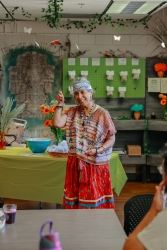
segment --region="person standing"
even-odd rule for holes
[[[94,103],[92,99],[93,91],[89,81],[86,78],[80,77],[73,81],[73,87],[74,97],[78,105],[70,108],[64,115],[62,112],[64,101],[63,93],[60,90],[56,98],[58,102],[53,118],[53,125],[60,128],[66,126],[66,139],[69,148],[66,171],[64,190],[63,204],[66,208],[71,209],[76,208],[80,209],[97,208],[108,208],[115,209],[109,165],[109,161],[111,157],[112,150],[115,140],[115,136],[116,130],[109,113],[107,110]]]

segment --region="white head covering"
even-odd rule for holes
[[[92,90],[92,88],[89,81],[85,78],[83,77],[79,77],[75,79],[72,84],[73,88],[73,92],[80,90]]]

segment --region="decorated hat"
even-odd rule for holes
[[[79,77],[75,79],[72,84],[73,90],[73,92],[80,90],[92,90],[92,88],[89,81],[85,78],[83,77]]]

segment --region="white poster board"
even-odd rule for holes
[[[159,78],[148,78],[148,92],[160,92],[160,83],[161,79]]]
[[[167,93],[167,78],[161,78],[161,88],[160,92],[163,93]]]

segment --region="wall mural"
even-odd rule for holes
[[[31,137],[53,137],[53,135],[49,129],[43,126],[44,118],[42,114],[39,109],[39,107],[41,104],[49,102],[54,99],[56,94],[60,88],[61,80],[61,76],[60,69],[58,61],[51,52],[43,49],[37,48],[34,46],[30,45],[17,49],[9,49],[8,53],[3,56],[2,60],[2,64],[3,76],[1,82],[1,96],[5,97],[5,100],[8,96],[16,100],[15,105],[18,106],[26,101],[27,101],[26,108],[24,112],[17,118],[19,118],[27,120],[27,128],[24,132],[20,141],[25,141],[26,138]]]

